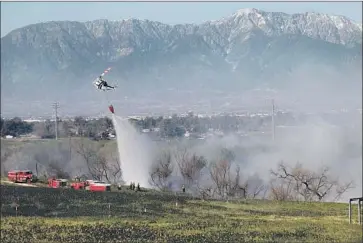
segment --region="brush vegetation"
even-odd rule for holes
[[[338,203],[306,202],[289,202],[262,200],[249,200],[223,201],[211,200],[205,201],[182,194],[169,193],[150,190],[135,192],[124,189],[118,192],[99,192],[75,191],[68,189],[55,189],[35,187],[25,187],[1,185],[1,242],[37,242],[41,243],[80,242],[90,243],[95,242],[361,242],[362,231],[354,216],[352,225],[348,222],[348,204]],[[353,213],[358,211],[353,205]]]
[[[313,130],[306,141],[316,141],[310,146],[305,146],[303,152],[286,142],[278,148],[262,140],[253,144],[247,141],[237,145],[224,147],[229,140],[205,141],[191,138],[186,147],[185,141],[157,142],[159,153],[145,168],[149,167],[149,181],[157,190],[130,191],[125,185],[119,192],[115,186],[123,178],[115,140],[97,141],[82,137],[61,138],[57,141],[45,139],[29,139],[1,140],[1,185],[1,242],[88,242],[291,242],[362,242],[362,229],[357,223],[357,208],[353,206],[353,225],[348,222],[348,204],[323,202],[340,198],[355,185],[349,178],[340,179],[328,168],[337,163],[342,163],[341,158],[357,158],[343,162],[351,168],[356,168],[354,163],[361,163],[361,146],[357,143],[349,143],[349,157],[344,148],[334,153],[335,145],[328,142],[336,140],[334,136],[321,139]],[[89,179],[103,180],[113,184],[112,192],[94,192],[47,188],[47,178],[53,176],[70,179],[76,176],[84,176]],[[38,183],[26,186],[22,184],[12,184],[5,179],[8,170],[18,169],[32,169],[39,179]],[[319,150],[330,152],[322,157],[330,159],[320,169],[303,162],[309,161],[305,154]],[[303,161],[294,165],[294,161],[274,161],[278,157],[284,158],[291,153],[297,153],[293,156]],[[251,177],[248,172],[254,171],[264,173],[257,168],[247,167],[256,164],[271,172]],[[187,193],[172,193],[167,191],[181,190],[182,184]],[[340,161],[330,161],[333,157]]]

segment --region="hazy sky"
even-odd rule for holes
[[[211,2],[201,3],[167,3],[155,2],[151,3],[131,2],[1,2],[1,37],[13,30],[31,24],[48,21],[57,20],[68,20],[83,21],[99,19],[104,19],[115,20],[129,18],[136,18],[154,20],[170,24],[183,23],[200,23],[207,20],[215,20],[232,14],[237,10],[243,8],[255,8],[267,11],[279,11],[289,13],[312,11],[330,14],[344,15],[358,22],[362,22],[362,2],[302,2],[270,2],[272,3],[262,2],[216,3]]]

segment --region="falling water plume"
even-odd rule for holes
[[[116,132],[117,144],[121,166],[123,175],[123,179],[127,185],[131,182],[140,183],[140,187],[149,187],[148,179],[149,177],[149,169],[153,159],[152,152],[152,144],[150,140],[144,135],[139,133],[135,128],[128,120],[113,114],[112,117],[113,122]]]

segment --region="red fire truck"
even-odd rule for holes
[[[111,191],[111,185],[104,182],[99,181],[95,181],[89,184],[89,190],[92,191]]]
[[[61,179],[52,178],[48,179],[48,187],[51,188],[66,188],[67,186],[67,182],[69,181],[65,179]]]
[[[81,190],[98,191],[111,191],[111,185],[104,182],[91,180],[82,181],[78,178],[76,178],[76,181],[71,184],[71,188],[77,190]]]
[[[80,179],[82,178],[77,177],[73,180],[75,181],[71,183],[71,188],[75,190],[84,190],[88,189],[90,180],[84,181]]]
[[[35,182],[37,179],[37,177],[33,174],[31,170],[13,170],[8,172],[8,177],[9,181],[16,182],[14,183],[20,182],[24,182],[28,183]]]

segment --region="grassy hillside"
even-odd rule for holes
[[[347,204],[327,203],[276,202],[257,200],[229,202],[213,201],[203,201],[183,195],[150,191],[140,192],[124,191],[106,193],[102,192],[74,191],[66,189],[57,189],[26,187],[18,187],[1,185],[1,242],[83,242],[87,243],[98,242],[361,242],[362,236],[362,229],[357,223],[349,225]],[[353,207],[355,219],[357,210]]]

